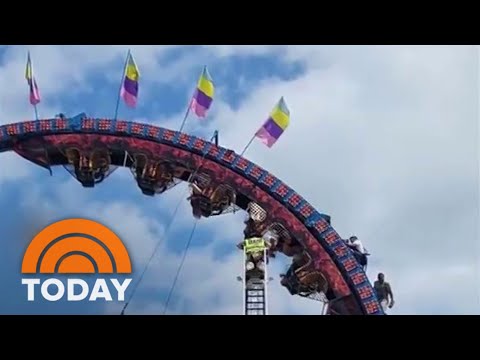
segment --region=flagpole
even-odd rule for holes
[[[38,122],[39,119],[37,105],[35,105],[37,104],[33,105],[35,113],[35,117]]]
[[[197,90],[197,87],[195,87],[195,89],[192,94],[189,101],[186,112],[181,125],[179,132],[183,132],[182,131],[186,123],[186,121],[190,113],[193,99]],[[207,66],[205,64],[204,69],[200,76],[200,79]]]
[[[187,109],[182,122],[179,132],[183,132],[182,131],[185,125],[191,110],[191,106],[193,99],[194,96],[196,91],[196,87],[192,94],[190,98],[190,100],[187,106]]]
[[[240,155],[241,156],[243,156],[244,155],[246,151],[252,143],[254,140],[256,136],[256,135],[255,133],[245,147]]]
[[[183,132],[182,131],[185,125],[187,119],[190,113],[191,109],[191,103],[192,99],[191,98],[189,105],[188,104],[187,109],[181,125],[179,132]]]
[[[121,93],[125,76],[125,72],[128,64],[128,60],[131,52],[129,48],[126,58],[125,63],[123,69],[122,75],[119,88],[116,106],[114,120],[117,120],[118,113],[120,102],[121,97]]]

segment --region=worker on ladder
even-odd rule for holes
[[[245,266],[247,272],[252,272],[256,269],[263,274],[265,270],[266,250],[270,248],[271,245],[269,241],[266,240],[262,237],[257,237],[253,236],[245,239],[237,245],[240,249],[244,250],[245,256]]]

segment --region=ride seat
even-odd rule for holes
[[[304,252],[303,255],[307,257],[307,259],[306,263],[302,265],[295,270],[294,271],[296,276],[300,278],[299,274],[300,274],[308,269],[308,267],[310,267],[312,263],[312,259],[310,255],[306,252]]]

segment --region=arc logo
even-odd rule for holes
[[[35,301],[39,287],[43,298],[49,301],[58,301],[66,295],[68,301],[80,301],[84,300],[93,301],[100,299],[107,301],[112,301],[112,285],[116,293],[118,301],[125,301],[125,291],[133,279],[127,278],[121,282],[115,278],[109,278],[109,282],[104,278],[96,278],[91,291],[88,282],[78,275],[82,275],[89,280],[97,274],[131,274],[132,266],[128,252],[120,238],[112,231],[103,225],[92,220],[80,219],[66,219],[52,224],[48,226],[35,236],[24,253],[21,270],[22,274],[29,276],[34,274],[38,275],[55,274],[61,275],[67,279],[63,281],[56,277],[48,277],[42,281],[37,277],[22,278],[22,284],[27,286],[27,301]],[[68,275],[77,275],[72,278]]]

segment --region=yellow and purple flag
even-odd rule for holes
[[[289,125],[290,121],[290,112],[287,106],[283,97],[281,98],[271,113],[268,119],[258,131],[255,135],[262,143],[271,148],[280,137]]]
[[[140,73],[138,68],[130,51],[127,56],[128,56],[127,63],[125,70],[124,79],[120,94],[120,95],[128,106],[135,107],[137,104],[139,88],[139,83]]]
[[[205,66],[201,75],[198,81],[197,86],[195,92],[191,101],[190,108],[197,116],[202,118],[206,117],[208,111],[213,101],[215,89],[212,78],[211,77],[206,66]]]
[[[26,68],[25,73],[25,79],[26,79],[29,86],[29,99],[31,104],[35,106],[39,103],[40,103],[40,96],[38,88],[35,77],[34,77],[32,64],[30,56],[30,53],[28,53]]]

